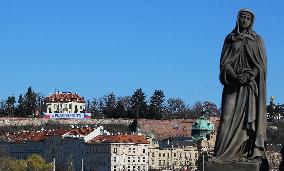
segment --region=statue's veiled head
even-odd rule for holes
[[[252,29],[255,17],[252,11],[248,9],[241,9],[238,14],[237,20],[236,27],[234,31],[238,33],[240,33],[244,30],[246,30],[246,33],[251,33],[253,32]]]

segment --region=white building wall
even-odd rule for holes
[[[177,148],[178,147],[174,148],[164,149],[154,148],[150,148],[149,151],[149,167],[152,169],[165,169],[180,168],[185,165],[192,164],[190,165],[195,166],[198,158],[198,151],[196,147],[181,147]]]
[[[68,102],[64,103],[55,102],[53,103],[46,103],[47,109],[47,113],[79,113],[83,113],[84,110],[85,112],[85,103],[72,102]],[[76,111],[76,105],[77,107],[77,112]]]
[[[122,143],[101,143],[97,144],[91,144],[87,145],[87,149],[86,152],[88,157],[85,161],[85,167],[86,171],[93,171],[92,169],[99,171],[148,171],[148,144],[142,144]]]
[[[126,144],[111,144],[111,171],[120,171],[124,170],[129,171],[133,171],[137,170],[142,171],[148,171],[148,144],[130,144],[132,143]]]

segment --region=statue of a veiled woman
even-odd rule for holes
[[[258,161],[266,159],[265,143],[266,139],[266,55],[265,48],[261,37],[252,30],[255,17],[253,13],[250,10],[244,9],[239,11],[235,28],[225,39],[221,56],[220,65],[220,80],[224,87],[222,96],[221,119],[214,151],[215,159],[217,161],[225,162],[238,161]]]

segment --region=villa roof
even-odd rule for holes
[[[72,102],[85,103],[84,98],[79,95],[80,94],[69,92],[56,92],[50,95],[45,98],[45,102],[47,103],[62,102],[60,103]]]

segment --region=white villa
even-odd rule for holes
[[[46,97],[45,102],[47,109],[46,113],[84,113],[85,111],[85,104],[84,97],[81,97],[79,94],[70,92],[60,92],[58,91]]]

